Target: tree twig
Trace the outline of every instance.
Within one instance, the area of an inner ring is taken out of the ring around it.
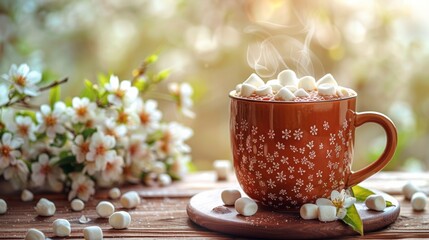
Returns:
[[[65,78],[59,81],[56,81],[46,86],[39,88],[39,92],[41,92],[49,89],[62,84],[67,82],[68,81],[68,77]]]

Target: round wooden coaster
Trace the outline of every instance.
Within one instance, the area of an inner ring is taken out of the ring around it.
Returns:
[[[336,221],[324,223],[317,220],[304,220],[299,216],[299,212],[276,212],[268,209],[260,205],[258,211],[255,215],[247,217],[242,216],[237,213],[233,206],[224,206],[221,197],[222,189],[201,192],[192,197],[187,207],[187,212],[190,219],[195,223],[211,230],[243,237],[280,239],[291,238],[295,239],[310,238],[328,238],[358,234],[341,221]],[[400,209],[398,201],[393,197],[385,193],[378,191],[373,191],[383,195],[385,199],[392,202],[395,206],[386,208],[383,212],[379,212],[370,210],[362,203],[356,203],[356,207],[363,221],[365,233],[381,229],[389,225],[395,221],[399,215]]]

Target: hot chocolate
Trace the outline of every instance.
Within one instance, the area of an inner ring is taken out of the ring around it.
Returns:
[[[356,96],[356,92],[352,89],[339,86],[331,74],[327,74],[317,81],[312,76],[305,76],[298,79],[295,73],[291,70],[284,70],[278,74],[277,79],[270,80],[265,83],[259,76],[254,73],[250,75],[248,79],[241,84],[237,85],[236,90],[231,93],[234,96],[248,99],[264,101],[279,101],[302,102],[324,101],[335,100]]]

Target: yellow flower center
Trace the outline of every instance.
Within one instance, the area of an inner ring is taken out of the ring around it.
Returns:
[[[10,148],[10,147],[6,145],[1,148],[1,152],[3,156],[9,156],[10,154],[11,149]]]
[[[87,108],[85,107],[80,107],[76,109],[76,114],[81,117],[84,117],[87,113]]]
[[[57,122],[57,119],[54,117],[50,115],[48,116],[46,116],[45,119],[46,125],[49,127],[55,126]]]
[[[23,87],[26,85],[26,78],[24,76],[20,75],[19,74],[16,78],[15,76],[15,83],[20,86]]]

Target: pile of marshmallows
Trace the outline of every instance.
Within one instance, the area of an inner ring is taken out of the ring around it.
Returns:
[[[246,81],[236,86],[236,92],[237,96],[245,97],[249,97],[254,94],[261,97],[274,95],[274,100],[285,101],[292,101],[297,97],[301,98],[308,97],[310,92],[317,90],[319,96],[344,97],[355,96],[356,92],[351,89],[339,86],[338,84],[331,74],[327,74],[317,81],[311,76],[305,76],[298,79],[294,71],[288,69],[283,71],[278,74],[277,79],[270,80],[265,83],[259,76],[254,73],[252,73]]]
[[[96,207],[96,211],[99,217],[108,219],[110,226],[115,229],[127,229],[131,222],[131,217],[129,213],[124,211],[119,211],[115,212],[115,207],[110,201],[100,201]],[[136,191],[130,191],[122,195],[118,188],[112,188],[109,192],[109,197],[112,199],[116,199],[120,198],[120,202],[123,207],[127,209],[131,209],[136,207],[141,203],[141,199]],[[36,213],[40,216],[53,216],[56,211],[56,207],[54,203],[45,198],[41,198],[36,205],[35,208]],[[68,220],[64,219],[56,219],[52,224],[54,236],[63,237],[71,236],[71,226]],[[85,240],[99,240],[103,239],[103,233],[100,227],[96,226],[90,226],[83,229]],[[44,233],[34,228],[30,228],[25,237],[26,240],[34,240],[45,239]],[[82,211],[85,207],[85,203],[79,199],[74,199],[71,203],[71,207],[73,211]],[[30,191],[24,190],[21,195],[21,199],[24,201],[32,201],[34,197]],[[0,214],[6,213],[7,209],[7,203],[2,199],[0,199]]]

